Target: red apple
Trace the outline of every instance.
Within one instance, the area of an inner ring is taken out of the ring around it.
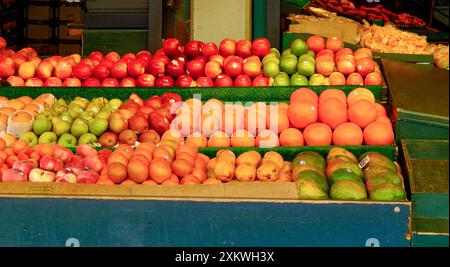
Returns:
[[[95,51],[91,53],[88,57],[90,59],[96,58],[97,59],[100,61],[102,61],[104,56],[102,55],[104,54],[100,51]]]
[[[77,78],[66,78],[63,83],[63,86],[66,87],[80,87],[82,85],[80,80]]]
[[[139,87],[154,87],[155,85],[155,78],[153,75],[149,74],[142,74],[142,75],[138,77],[136,81],[136,85]]]
[[[107,78],[102,81],[102,85],[100,86],[105,87],[119,87],[120,84],[119,83],[117,79],[113,78]]]
[[[101,81],[109,77],[110,75],[110,71],[108,66],[107,63],[101,62],[103,63],[101,63],[95,67],[94,67],[92,75],[95,78]]]
[[[87,78],[84,82],[83,80],[82,86],[87,87],[101,87],[101,84],[99,80],[95,78]]]
[[[376,72],[374,72],[367,74],[364,81],[364,85],[372,85],[377,86],[382,85],[382,79],[380,74]]]
[[[206,63],[205,68],[205,75],[209,78],[214,79],[219,75],[222,73],[222,68],[219,62],[215,60],[213,60]]]
[[[185,74],[185,63],[174,59],[175,60],[170,61],[166,66],[166,73],[170,76],[176,78],[184,74]]]
[[[198,88],[199,87],[214,87],[214,83],[212,79],[209,77],[199,77],[196,82]]]
[[[189,61],[186,66],[186,73],[192,77],[193,79],[197,79],[198,77],[205,76],[204,72],[205,70],[205,63],[200,59],[195,59],[190,61]]]
[[[140,114],[146,117],[147,119],[148,117],[148,116],[151,112],[155,112],[156,110],[156,109],[150,106],[144,106],[140,108],[136,114]]]
[[[219,50],[216,44],[210,42],[208,43],[207,43],[203,46],[202,51],[203,56],[204,56],[209,59],[210,57],[214,55],[218,55],[219,54]]]
[[[215,87],[232,87],[233,85],[233,81],[231,77],[225,74],[220,74],[215,80]]]
[[[59,61],[55,67],[54,71],[54,75],[62,80],[68,78],[72,76],[72,65],[69,63],[65,61]]]
[[[366,57],[364,57],[357,60],[356,61],[356,71],[361,75],[364,77],[368,76],[366,75],[374,71],[375,67],[375,62],[371,59],[373,58]]]
[[[27,87],[43,87],[44,84],[43,81],[38,78],[30,78],[26,80],[24,86]]]
[[[144,103],[145,106],[149,106],[155,108],[155,110],[159,109],[161,107],[162,103],[162,97],[156,95],[147,99]]]
[[[172,77],[168,76],[160,76],[162,77],[158,77],[155,82],[156,87],[163,87],[165,88],[172,87],[176,84],[175,83]]]
[[[250,87],[252,85],[252,81],[249,76],[248,76],[244,74],[240,74],[242,75],[238,75],[235,79],[234,84],[235,87]]]
[[[134,131],[138,134],[141,134],[147,130],[148,130],[149,126],[148,120],[143,116],[137,114],[128,119],[129,126],[129,130],[130,129]]]
[[[44,86],[49,87],[60,87],[64,84],[63,83],[60,78],[55,77],[51,77],[49,78],[44,82]],[[101,84],[97,85],[100,86],[100,85]]]
[[[0,51],[2,51],[6,48],[7,44],[6,40],[0,36]]]
[[[178,77],[176,81],[176,86],[179,87],[193,87],[195,84],[195,82],[191,76],[186,75],[182,75]]]
[[[134,59],[129,62],[127,67],[128,73],[131,77],[138,77],[143,74],[144,74],[148,63],[142,59],[136,58],[138,59]]]
[[[104,56],[104,60],[109,60],[113,62],[114,63],[120,59],[120,55],[116,52],[113,51],[108,53]]]
[[[173,57],[179,53],[179,51],[180,43],[178,39],[174,38],[169,38],[165,40],[163,44],[163,50],[166,55],[170,57]]]
[[[353,55],[353,51],[349,48],[343,48],[339,49],[335,54],[335,58],[337,62],[342,56],[347,55]]]
[[[257,87],[265,87],[269,86],[269,79],[268,77],[258,76],[254,78],[252,82],[252,86]]]
[[[12,50],[10,49],[6,49],[0,52],[0,57],[10,57],[14,55],[16,53]]]
[[[152,56],[150,52],[145,50],[141,50],[143,51],[139,51],[136,55],[136,58],[141,59],[147,62],[152,58]]]
[[[240,40],[236,45],[236,55],[240,57],[245,58],[252,56],[252,43],[248,40]]]
[[[221,56],[222,55],[223,57],[234,56],[236,53],[236,40],[230,38],[226,38],[222,40],[219,46],[219,51]]]
[[[81,60],[79,64],[86,64],[90,66],[92,70],[95,66],[93,60],[89,58],[85,58]]]
[[[211,56],[209,60],[212,61],[218,61],[216,62],[220,63],[220,65],[222,68],[225,60],[225,58],[220,55],[214,55],[212,56]]]
[[[337,71],[338,71],[344,74],[344,75],[348,75],[354,72],[355,70],[355,64],[354,60],[348,60],[342,59],[337,62]]]
[[[30,59],[38,56],[38,54],[35,49],[30,47],[27,47],[22,49],[17,52],[18,54],[22,54],[28,58],[26,59]]]
[[[348,77],[346,83],[347,85],[362,86],[364,83],[363,77],[358,73],[351,73]]]
[[[111,66],[110,71],[111,77],[118,79],[122,79],[128,76],[127,63],[125,60],[121,59],[117,61],[116,61],[112,67]]]
[[[130,77],[129,77],[122,79],[120,83],[120,87],[136,87],[136,83],[134,79]]]
[[[133,53],[129,52],[129,53],[124,54],[121,59],[126,59],[124,60],[128,59],[132,59],[131,60],[136,58],[136,55]]]
[[[359,48],[361,49],[357,49],[354,53],[355,59],[358,60],[365,58],[369,58],[372,59],[372,51],[370,49],[366,48]]]
[[[166,118],[161,114],[157,112],[153,112],[149,114],[149,118],[148,119],[150,129],[152,129],[156,131],[157,133],[161,135],[167,131],[170,127],[170,123],[168,119]]]
[[[166,65],[162,59],[163,58],[156,58],[156,56],[151,59],[147,67],[148,74],[149,73],[156,77],[164,76],[165,72],[165,65]]]
[[[252,51],[253,55],[255,55],[261,58],[265,56],[270,52],[271,46],[269,40],[266,38],[256,38],[252,43]]]
[[[115,133],[111,132],[104,132],[99,138],[99,143],[104,147],[110,148],[116,145],[118,140],[118,137]]]
[[[92,67],[86,63],[82,63],[75,65],[73,68],[73,76],[81,80],[84,80],[90,77],[92,73]]]
[[[15,71],[14,61],[10,58],[0,58],[0,78],[5,78],[14,75]]]
[[[251,78],[257,77],[261,72],[262,65],[258,57],[258,60],[247,60],[251,58],[250,57],[244,60],[243,69],[243,73],[247,75]]]
[[[175,60],[176,60],[185,64],[188,60],[186,55],[182,53],[181,53],[177,55],[172,59]]]
[[[332,50],[328,49],[324,49],[320,51],[316,54],[316,60],[320,58],[321,57],[328,57],[332,60],[334,61],[335,57],[335,53]]]
[[[167,92],[163,93],[160,99],[161,99],[161,104],[168,104],[172,105],[172,104],[177,102],[181,102],[182,100],[181,96],[175,93],[170,92]]]
[[[26,80],[26,79],[34,77],[35,73],[36,73],[36,69],[35,65],[31,62],[26,62],[22,64],[21,64],[18,69],[17,72],[19,76]]]
[[[17,76],[10,76],[7,78],[7,82],[12,86],[19,87],[24,86],[24,81],[21,77]]]
[[[189,41],[184,47],[184,52],[188,58],[193,58],[197,56],[201,56],[202,55],[201,42],[197,41]]]
[[[26,62],[27,62],[27,57],[22,54],[17,54],[17,53],[12,56],[11,57],[11,58],[14,62],[14,67],[17,68],[22,64]]]
[[[224,68],[224,73],[230,76],[231,77],[235,77],[241,74],[242,72],[243,67],[242,65],[243,63],[241,58],[238,58],[234,56],[232,56],[225,59],[223,70]]]

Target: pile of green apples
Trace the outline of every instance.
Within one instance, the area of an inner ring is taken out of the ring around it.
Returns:
[[[58,144],[65,147],[74,147],[80,144],[88,144],[95,145],[98,141],[99,136],[108,130],[108,121],[110,114],[117,110],[122,103],[121,99],[113,99],[109,101],[103,97],[98,97],[90,100],[81,97],[77,97],[69,102],[62,98],[57,100],[52,106],[46,108],[44,111],[37,115],[33,124],[32,131],[25,132],[19,138],[23,140],[31,147],[37,144],[47,143],[48,144]]]
[[[291,47],[285,50],[281,53],[275,48],[271,49],[270,53],[265,56],[262,61],[264,75],[274,79],[272,86],[307,86],[322,85],[323,81],[322,77],[318,77],[315,73],[315,55],[314,51],[308,49],[308,44],[299,38],[292,43]]]

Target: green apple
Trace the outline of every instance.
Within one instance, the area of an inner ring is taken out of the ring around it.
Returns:
[[[101,107],[99,105],[91,103],[91,104],[88,105],[86,109],[87,112],[96,113],[98,113],[101,109]]]
[[[83,120],[78,118],[79,119],[75,119],[71,126],[71,134],[78,138],[84,134],[89,132],[89,127],[86,121]]]
[[[289,86],[290,84],[290,82],[288,74],[284,72],[280,72],[274,79],[274,86]]]
[[[99,119],[103,119],[108,120],[111,113],[111,111],[109,111],[102,109],[100,112],[95,115],[95,118]]]
[[[306,42],[301,39],[297,39],[292,42],[290,47],[293,54],[297,56],[298,57],[306,53],[307,53],[308,49],[308,44],[307,46]]]
[[[71,124],[73,122],[73,118],[69,112],[64,112],[58,117],[62,120],[67,122]]]
[[[94,134],[90,133],[86,133],[81,136],[78,141],[79,144],[92,144],[97,142],[98,140],[96,136]]]
[[[271,60],[273,61],[269,61],[264,64],[263,65],[263,71],[266,76],[274,78],[275,77],[280,73],[280,69],[279,65],[277,61]]]
[[[300,56],[298,60],[299,62],[301,61],[308,60],[314,63],[315,65],[315,58],[312,56],[308,54],[303,54],[305,55]]]
[[[58,140],[58,144],[65,147],[76,147],[77,145],[77,138],[74,136],[68,133],[64,133],[64,134],[60,136]]]
[[[89,131],[94,134],[94,135],[99,136],[108,129],[108,120],[106,119],[96,118],[94,119],[89,121],[88,123],[89,127]]]
[[[314,60],[315,57],[315,52],[311,50],[308,50],[306,54],[307,55],[311,56]]]
[[[32,147],[35,146],[38,142],[38,138],[37,136],[34,132],[30,131],[29,131],[22,134],[21,135],[19,139],[24,141],[29,145],[27,146]]]
[[[54,123],[53,126],[53,131],[58,137],[64,134],[65,133],[69,133],[71,128],[71,124],[68,122],[60,119]]]
[[[52,124],[50,120],[49,120],[44,116],[39,117],[39,114],[37,118],[33,123],[33,132],[38,135],[40,135],[43,133],[52,129]]]
[[[290,79],[290,85],[293,86],[307,86],[309,85],[308,78],[304,76],[297,73],[296,73],[292,75]]]
[[[46,131],[48,132],[45,132],[41,135],[40,136],[38,140],[38,143],[41,144],[45,143],[46,144],[56,144],[57,142],[58,137],[57,136],[54,132]]]
[[[292,54],[292,52],[290,48],[286,49],[281,53],[281,57],[282,56],[289,54]]]
[[[271,53],[267,54],[266,57],[265,55],[261,62],[263,64],[267,63],[268,61],[275,60],[279,61],[279,58],[274,54],[269,54]]]
[[[298,66],[298,72],[299,74],[304,76],[309,77],[315,73],[315,63],[309,60],[302,60],[304,61],[299,61]]]
[[[325,85],[325,81],[326,81],[325,77],[321,74],[314,74],[310,77],[309,81],[309,85],[312,86],[318,86]]]
[[[91,112],[85,111],[81,113],[80,113],[78,117],[79,118],[85,120],[86,122],[94,118],[94,114]]]
[[[113,107],[117,109],[122,105],[122,101],[119,99],[112,99],[107,103],[109,104]]]
[[[290,57],[291,56],[283,58],[282,57],[280,65],[282,70],[283,71],[290,75],[291,75],[297,72],[297,64],[298,66],[297,58],[296,56]]]
[[[281,56],[279,51],[277,51],[279,50],[275,48],[271,48],[269,54],[273,54],[276,55],[276,56],[279,60],[280,56]]]

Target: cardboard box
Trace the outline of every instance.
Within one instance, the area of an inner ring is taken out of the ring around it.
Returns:
[[[49,6],[28,6],[28,20],[42,20],[47,21],[51,19],[52,19],[52,14]]]
[[[66,25],[59,25],[59,39],[62,40],[80,40],[81,38],[81,36],[70,35],[69,27]]]
[[[82,10],[80,6],[71,6],[61,5],[59,9],[59,20],[62,21],[82,21],[83,19],[83,14]]]
[[[73,54],[81,54],[81,45],[79,44],[59,44],[58,49],[58,54],[62,56],[67,56]]]
[[[343,41],[348,43],[355,44],[359,44],[359,25],[356,23],[346,22],[336,23],[336,21],[319,20],[315,21],[303,20],[298,22],[300,24],[291,24],[289,27],[289,33],[309,33],[322,36],[333,36],[342,37]]]
[[[27,37],[30,39],[50,39],[52,35],[51,29],[49,25],[27,24]]]

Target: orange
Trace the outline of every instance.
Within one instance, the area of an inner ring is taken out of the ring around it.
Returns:
[[[25,153],[28,149],[29,147],[27,143],[23,140],[20,139],[11,145],[13,146],[11,146],[16,154]]]
[[[0,109],[0,113],[2,113],[9,116],[11,114],[17,110],[11,107],[1,107]]]
[[[296,103],[299,102],[309,102],[313,104],[317,105],[318,101],[318,96],[313,90],[306,88],[299,88],[292,93],[290,97],[290,104]]]
[[[141,184],[152,185],[158,185],[156,182],[150,179],[147,180]]]
[[[192,155],[192,153],[186,152],[178,152],[177,150],[177,154],[176,159],[181,159],[186,160],[191,166],[195,166],[196,156]]]
[[[363,132],[365,144],[367,145],[382,146],[392,145],[394,142],[394,134],[392,128],[382,122],[372,122],[365,128]]]
[[[173,156],[168,150],[168,149],[162,147],[158,147],[153,150],[153,155],[152,153],[153,160],[158,159],[162,159],[166,161],[171,162],[173,161]]]
[[[337,126],[347,121],[348,120],[347,113],[347,105],[343,102],[337,98],[333,97],[329,97],[321,101],[319,105],[318,112],[320,121],[328,125],[333,129]]]
[[[151,151],[155,150],[156,144],[152,142],[142,142],[144,143],[140,143],[138,147],[136,147],[135,152],[140,151],[138,150],[145,149]]]
[[[187,175],[191,173],[193,168],[193,167],[191,164],[191,163],[184,159],[176,159],[176,160],[172,162],[171,166],[173,174],[174,174],[179,177],[182,177]]]
[[[376,120],[377,116],[377,112],[374,104],[368,100],[364,99],[360,99],[362,100],[358,100],[350,105],[348,109],[348,117],[350,121],[356,123],[359,127],[363,128],[365,127],[370,123]]]
[[[126,156],[123,153],[119,152],[113,152],[108,158],[108,164],[117,163],[115,162],[123,164],[125,167],[128,163],[128,160]]]
[[[349,106],[353,103],[361,99],[365,99],[373,103],[375,103],[375,97],[373,93],[369,90],[365,88],[356,88],[350,92],[347,98],[347,103]]]
[[[161,140],[172,140],[178,143],[179,144],[183,142],[184,142],[184,138],[178,131],[171,129],[170,129],[164,133],[161,137]]]
[[[16,99],[20,101],[21,101],[25,104],[29,104],[34,100],[29,96],[22,96]]]
[[[222,115],[222,131],[228,134],[228,135],[232,135],[235,131],[242,129],[244,129],[244,109],[243,105],[239,104],[231,105],[233,104],[225,104],[225,110]]]
[[[222,181],[214,178],[209,178],[207,179],[201,184],[205,185],[220,184],[222,183]]]
[[[206,162],[202,157],[198,156],[195,161],[194,165],[194,169],[200,169],[206,171],[207,169],[207,164]]]
[[[255,145],[258,147],[267,147],[271,148],[272,147],[277,147],[280,145],[278,135],[274,131],[268,130],[261,130],[263,131],[259,132],[255,140]]]
[[[162,186],[175,185],[179,185],[179,179],[176,175],[172,174],[170,178],[166,180],[162,183],[161,184]]]
[[[114,183],[119,184],[126,180],[127,178],[127,166],[119,162],[114,162],[110,164],[109,164],[107,168],[108,168],[108,176]]]
[[[129,160],[134,153],[134,150],[130,145],[126,144],[121,144],[113,151],[118,152],[120,152],[124,154],[127,158]]]
[[[377,111],[377,115],[380,116],[382,115],[387,116],[387,112],[385,108],[382,104],[379,103],[375,103],[375,107]]]
[[[201,183],[200,179],[193,175],[190,174],[185,176],[180,180],[180,184],[185,185],[192,185],[201,184]]]
[[[319,105],[320,103],[320,102],[330,97],[332,97],[336,98],[340,100],[344,103],[347,103],[347,97],[343,91],[338,89],[326,89],[320,94],[319,99]]]
[[[309,102],[298,102],[291,104],[288,109],[288,116],[290,123],[296,128],[300,128],[298,129],[304,128],[310,124],[316,122],[318,117],[318,114],[317,105],[312,104]]]
[[[119,184],[122,185],[133,185],[137,183],[135,182],[134,181],[130,179],[126,179],[126,180]]]
[[[148,179],[148,165],[149,165],[147,160],[142,160],[137,158],[133,158],[128,164],[127,168],[128,178],[139,184],[142,183]]]
[[[244,129],[248,131],[254,135],[261,130],[266,129],[266,125],[267,105],[263,102],[260,102],[256,103],[251,104],[253,105],[247,106],[245,107],[244,116]]]
[[[222,113],[203,113],[201,117],[201,131],[204,135],[208,137],[213,133],[217,131],[221,130],[223,124],[222,119]]]
[[[377,116],[376,122],[380,122],[384,123],[390,127],[391,129],[392,127],[392,123],[390,119],[386,116],[379,116],[381,115]]]
[[[177,149],[178,149],[180,145],[181,144],[176,141],[170,139],[166,139],[159,142],[158,146],[160,147],[167,146],[171,147],[176,150]]]
[[[21,110],[25,104],[25,103],[17,99],[12,99],[7,102],[6,106],[13,108],[16,110]]]
[[[281,132],[279,139],[281,147],[282,146],[303,146],[304,144],[304,140],[303,135],[301,131],[295,128],[288,128]]]
[[[216,99],[212,98],[214,99],[208,99],[210,100],[206,101],[202,108],[202,114],[219,114],[223,113],[224,109],[224,105],[220,100]]]
[[[190,155],[194,158],[196,158],[198,152],[198,148],[196,146],[192,146],[188,144],[183,144],[177,149],[176,153],[177,157],[180,153],[186,153]]]
[[[23,110],[31,112],[32,114],[36,116],[39,112],[40,108],[37,104],[31,103],[29,104],[24,105]]]
[[[139,160],[147,164],[149,164],[152,159],[152,155],[150,154],[144,154],[136,153],[131,157],[130,162],[131,164],[131,161],[135,160]]]
[[[186,143],[192,144],[198,147],[206,147],[207,145],[207,139],[203,134],[199,132],[196,132],[188,136],[185,142]]]
[[[149,174],[150,178],[160,184],[171,177],[172,173],[171,167],[169,163],[165,160],[161,158],[154,158],[149,166]]]
[[[3,113],[0,113],[0,130],[6,129],[7,125],[8,119],[9,116]]]
[[[332,141],[332,132],[329,126],[323,123],[313,123],[309,125],[308,125],[303,132],[304,139],[306,144],[309,146],[327,146],[331,145]]]
[[[230,143],[232,147],[254,147],[255,145],[255,136],[246,130],[242,129],[239,130],[237,130],[231,137]]]
[[[354,145],[358,146],[363,144],[363,135],[362,131],[360,127],[354,123],[350,122],[346,122],[336,127],[333,132],[333,144],[337,146],[346,146],[346,145],[350,146]]]
[[[194,168],[191,173],[191,175],[192,175],[199,179],[202,184],[207,178],[206,170],[195,168]]]
[[[208,147],[230,147],[230,137],[225,133],[221,131],[220,131],[213,133],[209,138],[208,143]]]
[[[277,105],[268,105],[266,111],[267,112],[266,119],[266,129],[269,129],[277,133],[279,133],[284,130],[288,128],[289,128],[289,124],[288,111],[289,106],[285,103],[280,103]]]
[[[33,120],[34,118],[32,117],[34,116],[29,113],[28,112],[19,110],[15,113],[10,115],[10,118],[13,122],[22,123],[28,122]]]

